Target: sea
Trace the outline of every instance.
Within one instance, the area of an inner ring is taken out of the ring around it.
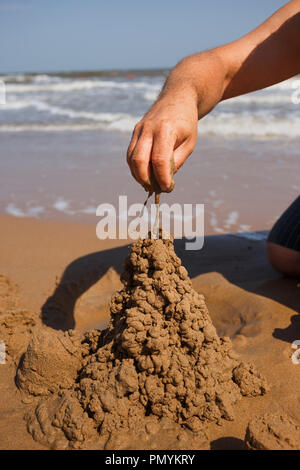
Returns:
[[[132,70],[13,74],[1,75],[2,91],[0,98],[0,171],[2,175],[2,184],[0,188],[0,211],[18,217],[30,217],[54,219],[65,218],[82,221],[95,220],[96,207],[103,202],[117,204],[117,195],[127,195],[131,202],[143,202],[145,193],[132,178],[126,164],[126,151],[134,126],[156,99],[169,72],[165,70]],[[194,153],[182,171],[169,202],[206,203],[209,232],[214,233],[249,231],[253,229],[266,230],[300,191],[299,151],[300,133],[300,77],[295,77],[266,89],[222,102],[208,115],[199,122],[199,139]],[[252,211],[258,205],[258,216]]]

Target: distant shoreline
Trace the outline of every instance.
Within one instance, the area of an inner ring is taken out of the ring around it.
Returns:
[[[162,75],[166,75],[170,72],[171,68],[165,67],[167,68],[145,68],[137,69],[133,68],[125,69],[98,70],[78,70],[62,71],[64,70],[56,71],[42,71],[34,72],[30,71],[26,72],[22,72],[18,71],[14,72],[0,72],[0,77],[16,76],[17,75],[31,76],[33,77],[39,75],[57,76],[66,78],[70,77],[74,78],[99,77],[125,77],[128,75],[133,75],[137,77],[140,77],[145,75],[150,76]]]

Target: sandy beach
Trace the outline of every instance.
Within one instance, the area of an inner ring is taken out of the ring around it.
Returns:
[[[95,225],[66,222],[43,221],[30,218],[24,219],[1,215],[1,249],[0,256],[1,294],[0,339],[6,343],[6,363],[0,365],[1,381],[3,385],[0,412],[0,449],[44,449],[48,447],[36,441],[27,430],[24,415],[32,408],[34,399],[15,386],[16,371],[35,330],[43,328],[46,332],[73,329],[80,333],[96,328],[103,329],[107,324],[109,316],[109,304],[112,294],[121,288],[120,277],[124,260],[129,250],[128,245],[117,241],[99,241],[95,235]],[[297,280],[281,278],[269,265],[266,258],[264,240],[251,240],[233,234],[206,236],[204,248],[196,254],[184,250],[183,241],[175,241],[175,250],[191,277],[193,288],[199,293],[204,295],[211,319],[217,330],[218,335],[230,337],[235,350],[243,360],[253,363],[268,382],[270,389],[264,396],[246,397],[233,407],[235,416],[233,421],[223,420],[221,426],[214,423],[208,424],[206,447],[213,449],[245,449],[245,434],[249,422],[267,413],[276,416],[286,415],[296,424],[300,424],[298,364],[293,364],[291,343],[297,339],[300,293]],[[267,439],[268,445],[275,448],[292,448],[296,444],[282,435],[276,438]],[[257,424],[256,439],[264,434]],[[139,448],[137,443],[132,442],[127,448]],[[176,443],[168,442],[169,448],[176,448]]]
[[[97,450],[98,463],[142,467],[145,463],[202,465],[203,451],[234,451],[233,460],[245,451],[261,459],[261,451],[300,451],[300,281],[298,277],[300,174],[299,170],[300,118],[300,79],[299,56],[300,0],[276,0],[261,2],[121,2],[68,2],[0,1],[2,52],[0,67],[0,450],[72,451],[50,455],[68,456],[80,450]]]

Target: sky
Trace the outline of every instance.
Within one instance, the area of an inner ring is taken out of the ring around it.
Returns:
[[[162,68],[172,67],[184,56],[229,42],[243,35],[258,25],[286,2],[279,0],[0,0],[0,73],[25,72],[53,72],[57,71]]]

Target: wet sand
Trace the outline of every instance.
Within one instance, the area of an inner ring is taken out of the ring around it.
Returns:
[[[0,364],[2,398],[0,408],[0,449],[36,449],[44,447],[34,441],[27,431],[23,417],[30,404],[17,388],[14,381],[16,369],[35,328],[43,323],[53,329],[74,328],[80,332],[96,327],[104,328],[108,319],[108,306],[111,294],[120,288],[120,274],[123,262],[128,252],[128,245],[115,241],[100,241],[95,237],[95,225],[64,222],[52,222],[1,216],[0,283],[0,339],[6,342],[9,353],[6,364]],[[175,250],[192,279],[193,286],[199,293],[204,294],[210,315],[219,335],[231,336],[234,348],[245,361],[253,362],[266,378],[271,388],[265,396],[244,399],[234,407],[235,421],[225,421],[221,427],[211,423],[208,430],[210,448],[240,449],[245,448],[244,439],[248,423],[257,416],[267,413],[287,414],[296,424],[300,424],[299,390],[300,380],[298,365],[292,363],[291,356],[294,351],[291,347],[292,341],[299,339],[299,319],[300,292],[297,280],[283,279],[267,264],[264,241],[255,241],[231,235],[206,236],[204,248],[197,254],[185,251],[182,240],[175,243]]]
[[[145,201],[145,190],[131,177],[125,157],[130,135],[126,133],[98,132],[49,134],[45,133],[22,133],[14,135],[1,135],[0,170],[4,183],[0,189],[0,212],[23,216],[35,216],[43,220],[64,220],[96,224],[98,219],[95,215],[96,207],[103,203],[113,204],[117,209],[119,195],[128,196],[128,205]],[[288,142],[277,139],[223,139],[212,135],[199,138],[195,151],[175,177],[175,188],[172,193],[162,196],[162,203],[205,204],[205,231],[207,235],[258,230],[269,230],[280,215],[300,193],[300,175],[298,169],[299,141],[293,140]]]

